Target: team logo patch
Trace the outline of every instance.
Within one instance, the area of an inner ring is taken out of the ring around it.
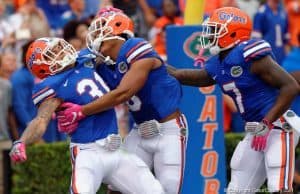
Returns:
[[[180,133],[182,136],[186,136],[187,134],[187,129],[186,128],[182,128],[180,129]]]
[[[120,62],[118,65],[118,69],[120,73],[125,73],[128,69],[128,67],[126,63],[124,62]]]
[[[288,111],[286,115],[288,117],[294,117],[295,115],[296,114],[292,111]]]
[[[34,61],[36,58],[36,53],[32,53],[32,55],[30,57],[27,65],[30,67],[32,66]]]
[[[93,62],[92,61],[88,61],[84,63],[84,66],[88,68],[93,68],[94,66]]]
[[[233,77],[239,77],[243,72],[243,70],[241,66],[235,66],[231,67],[231,71],[230,69],[231,75]]]
[[[30,67],[32,66],[37,57],[37,53],[38,54],[42,53],[42,49],[38,47],[33,51],[33,52],[30,57],[27,65]]]

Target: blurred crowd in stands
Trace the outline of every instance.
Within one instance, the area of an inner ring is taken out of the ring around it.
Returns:
[[[24,64],[24,53],[32,40],[40,37],[53,36],[62,37],[69,42],[78,50],[86,47],[86,36],[89,24],[100,8],[106,6],[113,6],[122,10],[135,21],[135,35],[145,38],[151,42],[156,50],[164,60],[167,60],[165,42],[165,30],[168,25],[183,25],[185,0],[0,0],[0,107],[0,141],[17,139],[37,112],[31,100],[31,90],[34,83],[40,81],[32,76]],[[225,6],[233,6],[238,7],[248,13],[253,20],[253,37],[263,38],[271,44],[277,61],[280,65],[287,64],[293,64],[295,69],[300,68],[300,0],[206,0],[204,17],[208,17],[212,10]],[[224,131],[244,132],[244,125],[233,102],[229,97],[224,96]],[[54,118],[44,137],[40,142],[49,142],[66,140],[66,136],[57,132]],[[120,127],[126,131],[131,124],[127,124],[131,117],[127,115],[126,106],[117,107]],[[296,111],[300,115],[300,104]],[[296,174],[299,185],[300,174]]]

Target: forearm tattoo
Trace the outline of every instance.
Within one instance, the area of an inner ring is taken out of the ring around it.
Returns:
[[[55,98],[47,100],[45,102],[41,104],[38,110],[38,112],[37,117],[43,119],[44,119],[48,122],[49,122],[51,118],[53,113],[54,113],[56,109],[60,104],[60,100],[59,100]]]
[[[49,99],[43,102],[40,106],[38,110],[38,114],[28,125],[23,134],[21,138],[21,141],[25,142],[25,144],[30,144],[35,142],[39,140],[45,132],[49,122],[51,119],[52,115],[58,106],[60,105],[61,101],[58,99],[52,98],[54,99]]]

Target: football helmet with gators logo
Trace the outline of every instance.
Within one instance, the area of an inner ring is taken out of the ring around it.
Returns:
[[[202,33],[200,39],[201,47],[205,49],[210,49],[211,54],[215,55],[222,51],[229,49],[241,42],[250,39],[252,28],[252,22],[249,16],[238,8],[230,7],[224,7],[215,10],[209,18],[202,23]]]
[[[50,38],[40,38],[34,41],[29,47],[26,53],[26,64],[33,74],[37,77],[43,79],[50,75],[53,75],[61,71],[66,67],[75,63],[77,55],[77,53],[73,46],[62,39],[58,38]]]
[[[96,17],[92,22],[88,30],[87,41],[87,47],[95,54],[103,58],[105,62],[111,62],[110,58],[103,56],[100,52],[101,43],[108,40],[116,39],[125,40],[124,37],[129,38],[134,36],[134,25],[132,20],[120,10],[115,8],[110,7],[108,8],[104,8],[99,11]]]

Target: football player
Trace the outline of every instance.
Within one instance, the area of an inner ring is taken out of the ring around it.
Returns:
[[[61,125],[67,127],[68,124],[73,124],[83,118],[78,115],[93,115],[111,108],[121,103],[128,101],[129,108],[137,125],[134,128],[125,139],[125,147],[131,152],[135,153],[146,162],[147,165],[154,170],[155,175],[162,185],[166,193],[174,194],[180,192],[182,183],[185,159],[187,124],[184,116],[179,109],[179,103],[181,99],[181,87],[178,81],[167,73],[166,65],[154,50],[150,43],[141,38],[133,38],[133,22],[120,10],[110,8],[101,10],[89,27],[89,32],[87,36],[88,48],[99,57],[103,59],[106,63],[98,67],[97,71],[108,84],[112,90],[93,102],[85,105],[69,104],[67,109],[59,113]]]
[[[202,24],[203,29],[201,39],[201,44],[203,48],[209,48],[211,53],[215,55],[207,61],[203,69],[199,70],[191,69],[180,69],[170,68],[169,72],[177,78],[182,84],[200,87],[209,86],[218,84],[224,93],[232,97],[241,115],[246,122],[245,128],[247,132],[245,137],[237,146],[231,160],[231,180],[228,187],[228,193],[256,193],[267,177],[268,181],[268,189],[272,192],[286,191],[291,193],[294,168],[294,143],[299,136],[287,127],[285,120],[281,117],[288,109],[293,99],[299,92],[299,86],[295,80],[274,61],[272,51],[270,44],[263,40],[259,39],[251,39],[252,24],[249,16],[237,8],[229,7],[225,7],[216,10],[212,13],[211,17]]]
[[[14,142],[10,154],[10,156],[13,162],[23,162],[27,160],[25,145],[31,143],[42,136],[46,129],[52,114],[56,111],[63,101],[67,101],[80,104],[85,104],[103,96],[109,89],[100,76],[95,72],[94,67],[93,57],[83,51],[78,56],[75,50],[72,46],[62,39],[56,38],[41,38],[33,42],[28,49],[26,56],[26,63],[33,74],[39,78],[43,79],[40,83],[36,84],[33,91],[33,103],[38,106],[38,114],[30,123],[20,139]],[[110,184],[124,193],[133,194],[147,193],[148,194],[160,194],[164,192],[160,184],[154,177],[144,162],[134,155],[120,150],[121,139],[117,131],[117,123],[114,109],[108,109],[100,113],[85,117],[81,115],[83,119],[75,126],[76,131],[69,131],[71,140],[70,147],[72,166],[72,174],[70,190],[70,194],[95,194],[100,186],[101,182]],[[65,129],[60,128],[61,132]]]
[[[290,36],[288,32],[288,21],[287,14],[284,8],[281,4],[280,0],[267,0],[266,3],[261,6],[258,11],[255,15],[254,20],[252,36],[256,38],[261,38],[265,40],[270,43],[273,53],[274,51],[275,59],[281,66],[285,56],[285,48],[289,40]]]

